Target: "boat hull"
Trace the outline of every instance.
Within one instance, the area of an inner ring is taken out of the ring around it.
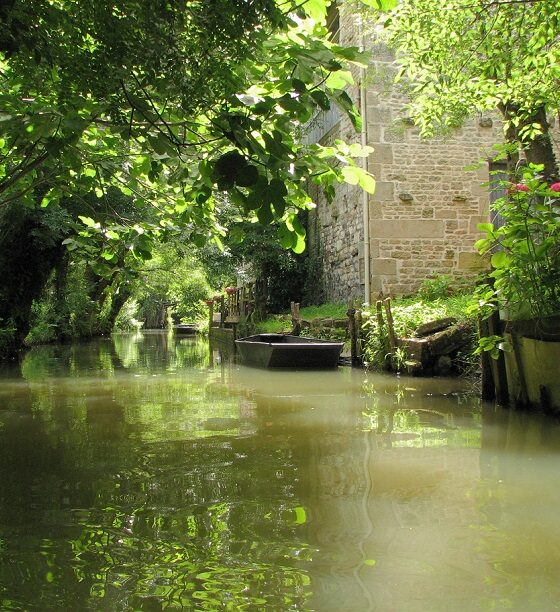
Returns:
[[[198,331],[198,326],[195,324],[180,324],[172,326],[176,335],[195,335]]]
[[[324,369],[337,367],[339,357],[343,347],[343,343],[310,338],[278,334],[262,334],[239,339],[235,341],[238,353],[243,363],[259,367],[268,368]]]

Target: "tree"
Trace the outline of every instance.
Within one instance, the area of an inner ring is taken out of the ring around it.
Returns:
[[[216,233],[213,192],[226,190],[246,215],[257,215],[261,222],[284,221],[282,237],[284,246],[303,249],[303,235],[292,222],[295,208],[311,204],[302,187],[309,176],[326,184],[343,176],[329,168],[326,158],[336,153],[349,164],[352,158],[335,147],[328,151],[302,150],[294,136],[297,127],[311,116],[314,108],[327,108],[333,98],[357,120],[351,101],[342,89],[351,78],[340,62],[357,57],[356,51],[320,41],[325,29],[315,24],[326,13],[323,0],[310,0],[298,9],[300,22],[296,24],[287,13],[296,3],[277,4],[271,0],[202,2],[129,0],[119,3],[65,0],[58,3],[22,1],[4,3],[0,14],[4,27],[0,36],[0,67],[3,86],[0,91],[0,194],[5,236],[16,242],[29,244],[27,215],[35,216],[43,208],[67,210],[65,202],[86,201],[93,192],[98,198],[90,213],[72,216],[71,222],[81,220],[79,236],[73,236],[70,224],[64,222],[59,232],[69,248],[84,255],[99,276],[115,277],[131,262],[120,256],[124,248],[139,260],[148,259],[153,242],[181,232],[198,245]],[[0,315],[4,326],[17,328],[16,345],[27,333],[27,314],[58,257],[54,252],[50,265],[37,244],[33,251],[45,262],[43,273],[24,278],[13,264],[0,272],[11,275],[14,286],[26,285],[16,321],[12,317],[17,297],[5,288],[0,296]],[[142,215],[108,215],[111,187],[127,196]],[[372,179],[356,168],[351,179],[372,188]],[[13,237],[10,218],[20,215],[20,232]],[[262,83],[247,95],[242,93],[254,82]]]
[[[305,247],[305,233],[296,219],[297,211],[313,205],[304,188],[308,179],[320,183],[331,196],[334,183],[346,181],[373,192],[375,181],[352,160],[369,152],[358,145],[304,146],[296,135],[313,113],[338,103],[359,126],[358,114],[345,89],[352,79],[346,63],[361,60],[358,50],[329,43],[323,24],[327,0],[254,0],[204,2],[179,0],[63,1],[13,0],[3,4],[0,14],[4,27],[0,37],[0,157],[0,210],[13,206],[34,211],[98,196],[90,214],[78,214],[63,229],[65,246],[83,255],[98,275],[109,278],[119,275],[131,259],[119,256],[125,249],[140,261],[150,258],[152,243],[180,233],[199,246],[212,237],[217,241],[224,230],[216,224],[214,194],[223,191],[245,217],[255,217],[262,224],[276,224],[281,245],[300,253]],[[110,208],[110,189],[119,189],[142,215],[122,215]],[[9,328],[14,296],[6,292],[0,296],[0,317]],[[19,338],[25,335],[27,300],[17,324]],[[35,278],[27,296],[38,295],[45,276]],[[376,4],[393,4],[393,0],[367,0]]]
[[[432,135],[436,130],[457,127],[467,116],[490,109],[499,109],[504,118],[506,137],[511,142],[517,143],[524,149],[529,162],[543,164],[545,176],[553,179],[558,173],[546,114],[557,114],[560,110],[558,79],[560,75],[560,2],[552,0],[448,0],[437,2],[430,0],[403,0],[386,24],[390,43],[397,49],[401,77],[406,77],[411,98],[410,111],[424,135]]]

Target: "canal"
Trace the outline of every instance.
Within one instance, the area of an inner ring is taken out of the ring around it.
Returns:
[[[560,421],[481,404],[465,381],[398,378],[344,368],[327,372],[263,371],[236,365],[209,347],[204,339],[176,338],[161,332],[143,332],[78,344],[36,347],[21,362],[0,370],[0,609],[7,610],[307,610],[327,611],[560,610]]]

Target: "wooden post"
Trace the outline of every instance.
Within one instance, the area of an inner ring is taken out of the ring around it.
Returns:
[[[213,322],[214,302],[209,300],[207,303],[209,310],[209,332],[212,327],[213,323]]]
[[[510,326],[507,330],[511,337],[512,347],[518,375],[520,388],[520,392],[517,401],[523,406],[528,406],[528,390],[523,361],[521,355],[521,349],[519,343],[519,338],[515,330]]]
[[[509,405],[509,400],[507,374],[505,364],[505,358],[501,350],[498,359],[493,361],[492,367],[494,384],[496,392],[496,401],[500,404],[505,406]],[[500,336],[502,332],[500,319],[498,311],[494,311],[487,320],[489,336],[495,335]]]
[[[480,356],[481,374],[481,399],[487,401],[491,401],[496,399],[496,392],[493,379],[492,364],[492,359],[487,351],[482,351]],[[490,336],[487,321],[479,318],[478,323],[479,338]]]
[[[360,362],[362,362],[363,351],[362,342],[363,341],[362,334],[362,327],[363,323],[362,316],[362,311],[357,309],[355,317],[356,323],[357,347],[357,357]]]
[[[291,302],[290,305],[292,317],[292,328],[291,335],[299,336],[301,332],[300,303]]]
[[[348,326],[350,337],[351,359],[352,366],[358,364],[357,345],[356,324],[355,315],[356,311],[353,306],[353,300],[349,300],[347,313],[348,319]]]
[[[397,339],[394,328],[394,323],[391,310],[391,298],[386,298],[383,302],[384,307],[385,311],[388,333],[390,350],[392,358],[394,358],[396,348],[398,344]]]
[[[246,316],[245,305],[245,288],[243,285],[239,290],[239,313],[240,317],[244,317]]]
[[[377,299],[376,304],[377,322],[378,326],[380,332],[384,326],[383,314],[382,309],[382,301]]]
[[[383,307],[382,294],[380,294],[380,298],[376,302],[376,308],[378,331],[379,340],[382,346],[382,349],[384,353],[384,362],[383,366],[386,370],[390,369],[391,364],[390,361],[390,349],[387,338],[383,332],[385,325],[383,314]]]
[[[225,303],[225,299],[223,295],[221,295],[220,298],[220,310],[221,316],[220,327],[224,327],[225,325],[225,320],[226,316],[225,312],[226,310]]]

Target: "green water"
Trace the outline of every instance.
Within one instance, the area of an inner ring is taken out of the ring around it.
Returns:
[[[234,365],[202,340],[147,332],[83,344],[34,348],[21,363],[0,370],[0,609],[7,610],[316,610],[321,611],[560,610],[560,422],[481,405],[462,382],[388,377],[346,368],[327,372],[270,372]]]

